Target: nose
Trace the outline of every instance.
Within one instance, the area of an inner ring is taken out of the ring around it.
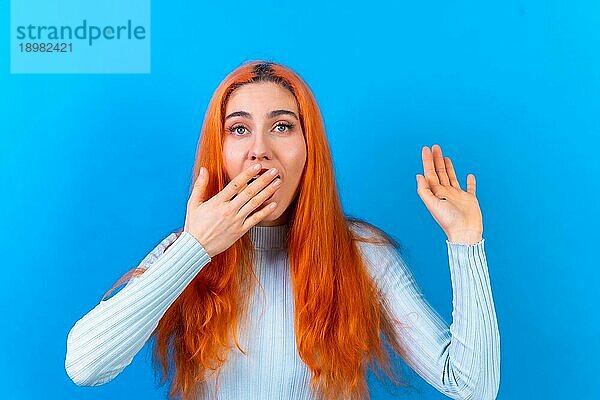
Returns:
[[[262,135],[258,134],[259,135],[255,135],[250,145],[249,152],[249,156],[251,160],[256,160],[260,161],[264,159],[271,159],[272,157],[271,150],[267,141]]]

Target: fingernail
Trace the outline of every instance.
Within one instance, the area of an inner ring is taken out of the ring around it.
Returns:
[[[205,171],[204,167],[201,167],[200,172],[200,176],[204,177],[205,173]]]

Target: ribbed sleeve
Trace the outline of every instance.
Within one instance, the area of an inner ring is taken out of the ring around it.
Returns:
[[[446,396],[455,399],[476,399],[480,400],[495,399],[499,388],[500,366],[500,339],[484,248],[484,239],[474,245],[447,242],[453,294],[453,320],[450,327],[427,301],[402,256],[391,246],[362,246],[374,272],[375,277],[394,319],[407,326],[397,325],[398,337],[407,354],[406,363],[426,381]],[[435,267],[430,272],[435,274]]]
[[[193,235],[184,231],[178,236],[171,234],[143,259],[142,264],[147,268],[145,272],[130,280],[128,284],[115,295],[101,302],[75,323],[68,334],[65,367],[67,373],[74,383],[81,386],[92,386],[104,384],[117,376],[131,361],[144,345],[167,310],[202,268],[211,261],[210,256]],[[163,250],[171,241],[172,245],[165,251]]]

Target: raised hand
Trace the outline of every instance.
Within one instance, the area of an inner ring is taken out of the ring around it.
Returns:
[[[426,145],[422,149],[422,158],[424,175],[416,174],[418,194],[433,217],[447,235],[450,242],[469,244],[475,244],[481,240],[483,229],[482,216],[478,201],[475,195],[476,189],[476,183],[474,174],[467,174],[467,190],[463,191],[458,181],[450,157],[443,157],[441,147],[435,143],[430,150]]]
[[[199,174],[187,204],[186,216],[184,230],[194,236],[205,249],[211,258],[228,248],[247,232],[250,228],[257,224],[275,210],[275,202],[264,203],[278,188],[281,181],[275,168],[269,170],[252,182],[252,178],[259,172],[262,165],[258,164],[246,169],[227,184],[220,192],[208,199],[205,193],[209,177],[208,171],[203,167],[204,174]]]

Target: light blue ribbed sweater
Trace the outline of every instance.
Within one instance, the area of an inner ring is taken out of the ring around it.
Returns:
[[[476,245],[447,242],[453,294],[452,324],[448,325],[427,302],[404,259],[391,245],[381,245],[358,242],[373,277],[385,296],[395,319],[410,324],[410,328],[399,331],[400,344],[408,353],[406,363],[426,381],[448,397],[455,399],[494,399],[498,393],[500,372],[500,339],[482,238]],[[77,385],[88,386],[101,385],[113,379],[126,367],[145,344],[165,312],[198,273],[211,259],[201,244],[190,233],[181,230],[169,234],[138,265],[148,270],[134,278],[116,294],[101,302],[75,323],[68,334],[65,367],[69,376]],[[205,398],[230,400],[285,399],[315,399],[309,388],[310,372],[299,357],[296,349],[293,319],[293,300],[285,240],[288,226],[254,226],[247,232],[257,250],[255,269],[266,296],[257,285],[249,310],[249,329],[240,331],[240,344],[249,354],[232,351],[229,359],[219,374],[219,393],[209,390]],[[370,234],[366,227],[349,223],[351,230],[362,235]],[[214,388],[216,373],[209,380],[209,387]]]

